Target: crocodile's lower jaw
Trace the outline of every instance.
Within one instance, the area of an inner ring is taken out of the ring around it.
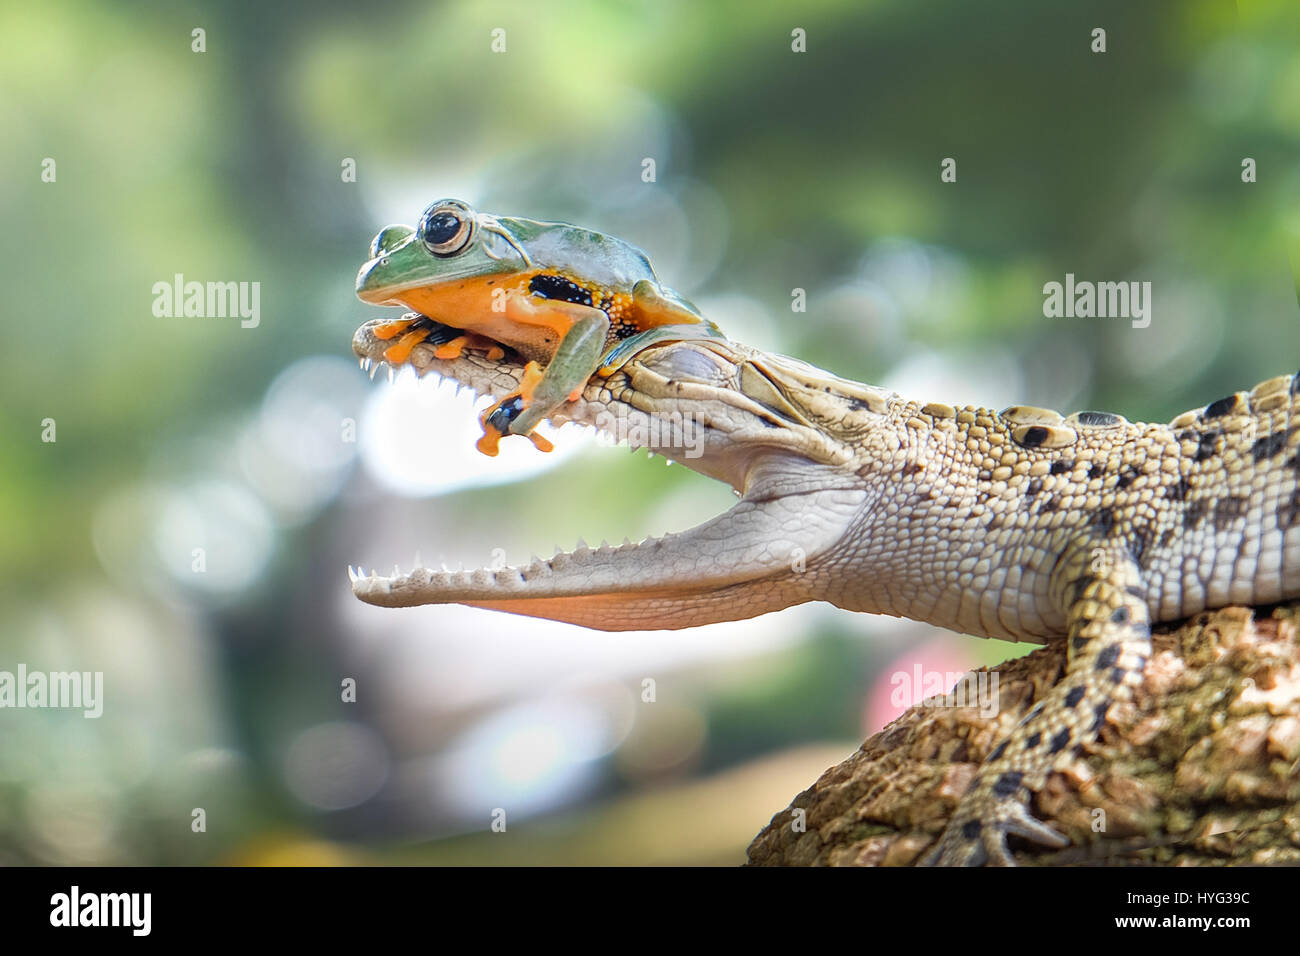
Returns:
[[[727,513],[688,531],[619,546],[579,547],[524,566],[451,571],[422,568],[386,575],[349,568],[354,595],[367,603],[388,607],[457,603],[576,623],[605,630],[676,628],[750,617],[816,598],[816,575],[809,573],[809,561],[835,546],[862,505],[863,491],[849,489],[801,487],[787,450],[736,441],[737,430],[770,431],[759,419],[769,413],[722,384],[734,367],[735,353],[674,344],[651,347],[608,379],[589,385],[583,396],[552,417],[553,423],[579,422],[631,447],[644,447],[732,485],[744,497]],[[515,355],[494,361],[470,349],[454,360],[437,359],[431,346],[414,347],[407,362],[421,375],[433,373],[495,399],[514,389],[524,368]],[[372,375],[382,367],[385,344],[369,333],[378,321],[364,324],[354,336],[353,348]],[[651,416],[637,406],[652,401],[660,419],[666,407],[686,414],[698,429],[688,440],[680,429],[652,428]],[[638,434],[661,437],[657,445],[626,440]]]

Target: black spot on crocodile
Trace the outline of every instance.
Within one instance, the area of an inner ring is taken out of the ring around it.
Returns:
[[[1049,469],[1049,473],[1053,475],[1058,475],[1068,473],[1073,470],[1075,463],[1073,460],[1058,460],[1051,463]]]
[[[1294,491],[1289,499],[1279,510],[1278,516],[1279,526],[1283,528],[1293,527],[1300,519],[1300,489]]]
[[[920,472],[924,471],[924,466],[914,460],[906,463],[901,470],[902,477],[909,477]]]
[[[1095,732],[1101,728],[1106,723],[1106,715],[1110,705],[1110,701],[1105,701],[1094,707],[1094,722],[1090,728],[1090,732]]]
[[[1044,483],[1041,477],[1035,477],[1030,480],[1026,488],[1025,492],[1026,498],[1032,498],[1042,491]]]
[[[1238,401],[1238,396],[1234,394],[1213,402],[1205,408],[1202,414],[1202,418],[1209,419],[1223,416],[1231,412],[1237,407]]]
[[[1121,668],[1117,667],[1112,670],[1108,676],[1111,682],[1118,685],[1124,681],[1125,673]]]
[[[1233,523],[1240,519],[1245,518],[1245,514],[1251,505],[1248,499],[1240,497],[1219,498],[1218,505],[1214,506],[1214,531],[1225,531]]]
[[[1121,420],[1119,416],[1112,413],[1093,411],[1082,411],[1075,414],[1075,418],[1082,425],[1106,427],[1119,424]]]
[[[1183,517],[1183,523],[1185,528],[1190,530],[1198,526],[1204,521],[1208,508],[1207,503],[1203,500],[1196,500],[1188,503]]]
[[[1190,483],[1186,477],[1180,477],[1180,479],[1175,483],[1166,487],[1165,494],[1168,499],[1175,501],[1184,501],[1190,491]]]
[[[1177,441],[1180,443],[1197,440],[1198,434],[1194,429],[1186,429],[1175,436]]]
[[[1089,637],[1080,635],[1072,638],[1072,649],[1077,653],[1082,651],[1087,647],[1091,640]]]
[[[1040,426],[1032,426],[1026,430],[1021,439],[1020,443],[1027,447],[1035,447],[1042,444],[1047,438],[1049,434],[1048,430],[1044,427]]]
[[[1127,623],[1130,618],[1130,610],[1125,606],[1119,606],[1112,614],[1111,619],[1112,623],[1121,624]]]
[[[533,277],[529,284],[529,291],[544,298],[589,306],[593,305],[591,293],[576,283],[561,276],[550,274],[540,274]]]
[[[848,396],[848,404],[849,408],[854,411],[872,411],[870,403],[863,399],[853,396]]]
[[[1132,466],[1126,466],[1120,473],[1116,482],[1116,488],[1122,490],[1126,488],[1134,482],[1139,474],[1136,468]]]
[[[1172,527],[1168,527],[1162,534],[1158,543],[1158,548],[1163,551],[1167,551],[1170,547],[1174,539],[1175,531]]]
[[[988,759],[991,761],[995,761],[1001,758],[1004,754],[1010,741],[1003,741],[991,752]]]
[[[1256,462],[1275,456],[1285,449],[1289,437],[1293,429],[1278,431],[1257,440],[1252,447],[1252,454]]]
[[[1059,510],[1060,506],[1057,500],[1054,496],[1048,496],[1040,500],[1038,507],[1038,513],[1043,514],[1053,513]]]
[[[1115,523],[1114,509],[1110,508],[1101,508],[1093,514],[1092,519],[1093,526],[1102,537],[1107,536],[1113,528]]]
[[[1077,706],[1083,698],[1086,692],[1085,687],[1081,685],[1073,688],[1066,694],[1064,701],[1066,707],[1073,708]]]
[[[1023,780],[1023,773],[1016,771],[1007,771],[1000,775],[993,785],[993,792],[996,796],[1005,798],[1015,795],[1019,789]]]
[[[1195,460],[1199,462],[1209,459],[1215,455],[1215,446],[1221,434],[1220,432],[1208,432],[1200,437],[1199,444],[1194,456]]]
[[[1214,523],[1216,531],[1224,531],[1235,522],[1246,515],[1248,508],[1248,499],[1238,496],[1231,496],[1219,500],[1215,508]]]
[[[1042,737],[1041,732],[1036,731],[1026,739],[1025,744],[1026,749],[1035,749],[1040,745]]]
[[[1065,748],[1071,738],[1071,733],[1069,729],[1063,729],[1058,734],[1053,737],[1049,743],[1049,752],[1052,754],[1058,753]]]
[[[1120,644],[1110,644],[1101,651],[1096,660],[1094,669],[1099,671],[1108,669],[1114,665],[1118,659],[1120,652]]]
[[[1130,536],[1130,551],[1133,558],[1140,568],[1144,568],[1144,557],[1154,533],[1148,524],[1139,526],[1135,524],[1132,529]]]
[[[962,834],[964,839],[973,841],[979,839],[982,828],[982,822],[978,820],[970,820],[963,824],[962,829]]]
[[[1087,475],[1088,479],[1093,479],[1100,478],[1105,472],[1105,466],[1101,463],[1093,463],[1089,468]]]
[[[1088,586],[1097,580],[1096,575],[1089,573],[1085,573],[1073,579],[1066,584],[1066,593],[1070,595],[1075,599],[1084,593]]]

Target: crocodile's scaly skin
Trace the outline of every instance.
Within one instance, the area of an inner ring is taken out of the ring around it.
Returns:
[[[1068,640],[1069,664],[1065,675],[988,758],[926,862],[948,864],[1008,863],[1007,833],[1058,846],[1065,839],[1028,814],[1027,798],[1051,770],[1097,736],[1110,708],[1141,681],[1150,646],[1150,625],[1231,603],[1265,604],[1300,595],[1300,417],[1293,424],[1300,376],[1281,376],[1161,424],[1136,424],[1102,412],[1070,415],[1021,406],[1000,411],[912,401],[731,342],[676,343],[649,349],[566,411],[569,419],[598,425],[602,412],[636,416],[688,414],[703,425],[704,454],[697,460],[659,449],[698,470],[731,483],[743,497],[732,511],[694,530],[619,548],[585,549],[504,571],[438,572],[422,569],[389,578],[361,574],[353,584],[358,597],[383,606],[458,602],[616,629],[684,626],[746,617],[809,600],[825,600],[844,608],[907,617],[978,635],[1039,642]],[[411,361],[484,392],[501,393],[517,378],[519,365],[471,356],[445,364],[425,352]],[[364,357],[376,354],[362,327],[353,346]]]

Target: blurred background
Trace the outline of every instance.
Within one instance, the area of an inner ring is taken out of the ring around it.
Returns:
[[[6,284],[0,365],[0,671],[103,671],[103,710],[0,709],[0,863],[742,863],[748,840],[795,795],[900,711],[897,676],[989,665],[1026,649],[814,605],[748,621],[678,632],[611,634],[460,607],[381,611],[351,598],[345,566],[524,559],[558,546],[684,529],[730,506],[730,491],[690,472],[560,431],[549,457],[516,440],[494,461],[473,452],[474,407],[431,383],[368,381],[349,352],[351,331],[380,312],[355,300],[352,282],[373,234],[448,195],[501,214],[573,221],[641,244],[662,276],[738,340],[928,400],[1104,409],[1158,422],[1300,365],[1295,267],[1300,250],[1300,13],[1290,0],[1129,4],[822,2],[389,3],[68,3],[0,7],[0,203]],[[1151,281],[1153,321],[1044,318],[1043,285],[1065,278]],[[260,282],[260,320],[156,316],[153,285],[187,280]],[[806,290],[807,312],[791,311],[793,289]],[[489,831],[495,809],[506,810],[506,833]],[[956,159],[956,182],[940,181],[944,159]],[[1243,159],[1255,160],[1257,182],[1242,182]]]

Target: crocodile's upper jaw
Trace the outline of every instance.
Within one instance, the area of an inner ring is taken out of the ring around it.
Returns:
[[[351,571],[354,594],[367,603],[390,607],[440,603],[458,603],[571,622],[606,630],[674,628],[741,619],[818,598],[817,558],[833,550],[864,505],[866,490],[843,466],[853,457],[834,431],[856,432],[855,417],[884,408],[884,396],[853,394],[851,409],[803,364],[775,358],[721,339],[660,345],[645,349],[609,378],[589,385],[582,397],[551,417],[556,424],[571,421],[591,426],[632,447],[645,447],[732,486],[743,497],[730,511],[691,530],[618,547],[580,548],[520,567],[451,571],[422,568],[389,577]],[[516,388],[524,368],[513,356],[495,362],[472,350],[453,360],[436,359],[430,346],[414,348],[408,362],[421,374],[431,372],[497,398]],[[364,367],[381,365],[385,343],[372,336],[379,319],[359,328],[352,344]],[[824,413],[834,419],[835,429],[817,419]],[[832,380],[854,391],[864,387]]]

